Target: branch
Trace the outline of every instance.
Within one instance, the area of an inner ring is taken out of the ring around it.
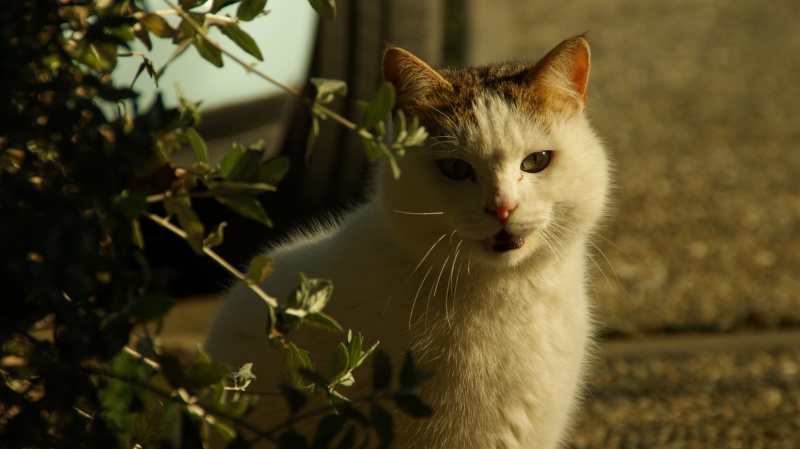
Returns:
[[[275,443],[276,440],[271,433],[266,433],[255,425],[251,424],[244,420],[228,414],[213,407],[187,402],[183,394],[174,394],[170,391],[166,391],[149,384],[125,377],[111,372],[107,370],[91,367],[84,366],[83,369],[91,373],[124,382],[134,387],[141,388],[157,395],[164,399],[182,406],[199,408],[203,412],[203,416],[207,415],[228,420],[245,429],[257,435],[259,439],[266,439]]]
[[[242,281],[255,293],[272,308],[279,308],[277,300],[266,293],[257,285],[253,284],[244,274],[231,265],[208,246],[202,245],[203,252],[227,271],[232,274],[238,279]],[[181,229],[169,222],[167,218],[144,211],[143,215],[173,233],[187,240],[187,234]]]
[[[359,136],[366,139],[375,140],[375,136],[371,133],[326,107],[306,97],[298,90],[274,78],[270,75],[254,67],[254,63],[250,63],[241,58],[223,47],[217,42],[209,37],[207,31],[190,17],[186,12],[171,0],[164,0],[168,5],[174,9],[176,13],[182,17],[197,33],[199,33],[208,44],[220,51],[233,60],[247,71],[255,74],[265,80],[281,88],[308,106],[311,110],[325,115],[330,117],[345,127],[357,132]]]

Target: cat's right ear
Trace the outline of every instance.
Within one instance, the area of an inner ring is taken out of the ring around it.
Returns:
[[[426,100],[438,92],[446,92],[452,90],[452,85],[433,69],[411,53],[398,47],[387,45],[383,57],[383,74],[384,80],[393,84],[396,92],[395,110],[399,109],[408,115],[420,116],[424,113]]]
[[[590,48],[585,36],[574,36],[559,44],[537,63],[527,76],[527,83],[543,93],[566,92],[571,97],[577,100],[576,105],[579,109],[583,109],[587,100],[587,86],[590,68]]]

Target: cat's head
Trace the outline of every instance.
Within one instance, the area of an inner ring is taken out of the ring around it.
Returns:
[[[408,116],[417,116],[432,135],[425,149],[409,152],[400,162],[401,178],[393,181],[385,169],[379,177],[378,189],[394,231],[403,244],[413,251],[422,254],[443,236],[455,252],[470,256],[474,263],[484,262],[501,267],[514,266],[529,260],[557,255],[586,237],[602,214],[608,182],[608,164],[601,144],[585,116],[590,58],[589,45],[583,37],[574,37],[564,41],[536,63],[497,64],[461,70],[434,70],[409,52],[395,47],[386,48],[383,62],[384,78],[396,87],[397,107]]]

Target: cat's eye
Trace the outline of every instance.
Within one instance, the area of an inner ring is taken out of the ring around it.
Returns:
[[[545,169],[549,165],[551,158],[551,151],[541,151],[529,154],[521,163],[521,170],[530,173],[537,173]]]
[[[443,159],[435,161],[440,171],[447,177],[454,180],[461,180],[469,178],[473,175],[473,167],[468,163],[460,159]]]

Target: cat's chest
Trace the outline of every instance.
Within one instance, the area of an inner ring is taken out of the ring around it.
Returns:
[[[448,429],[449,447],[489,447],[528,448],[544,437],[535,423],[552,423],[554,429],[559,427],[551,420],[568,406],[581,372],[581,363],[585,356],[588,334],[587,309],[583,297],[536,296],[532,289],[527,289],[524,282],[519,282],[520,289],[508,288],[484,293],[480,299],[486,307],[470,307],[461,318],[420,329],[414,334],[415,344],[424,367],[437,373],[422,387],[421,396],[440,412],[435,421],[437,427]],[[460,435],[470,435],[469,440],[459,441]],[[513,294],[526,296],[510,298]]]

